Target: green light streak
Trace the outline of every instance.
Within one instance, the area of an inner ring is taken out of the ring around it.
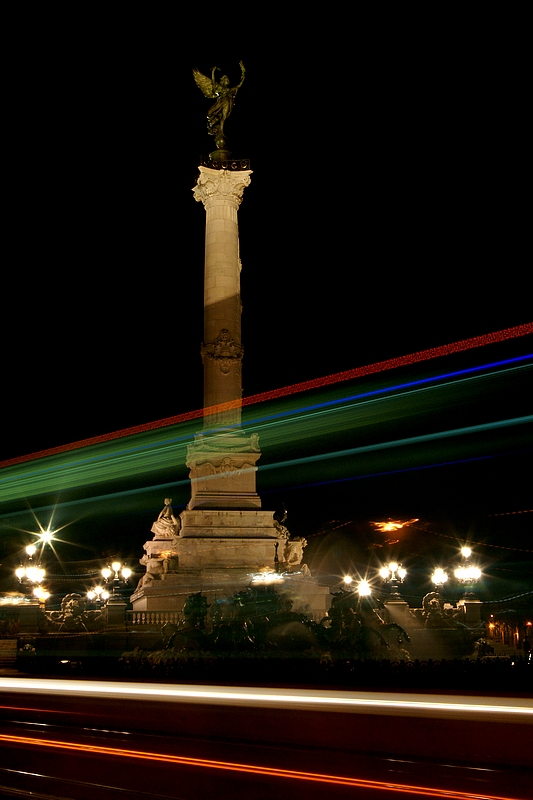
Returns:
[[[279,470],[314,466],[328,461],[332,464],[361,456],[382,453],[377,469],[391,466],[390,456],[385,452],[411,447],[410,461],[422,458],[419,446],[461,438],[462,442],[453,445],[453,455],[461,447],[472,447],[464,439],[475,440],[475,434],[486,434],[527,424],[533,417],[527,416],[411,436],[393,438],[401,424],[433,425],[435,416],[458,404],[469,404],[477,409],[494,387],[504,383],[507,391],[509,381],[533,366],[527,364],[479,374],[412,389],[391,387],[390,394],[364,399],[342,400],[350,390],[347,386],[312,395],[314,404],[328,398],[340,401],[336,406],[316,409],[309,398],[290,398],[265,404],[258,416],[259,407],[243,409],[243,427],[247,433],[259,433],[263,457],[259,469],[260,475]],[[185,466],[187,446],[201,426],[201,421],[197,420],[162,428],[5,468],[0,471],[0,505],[53,493],[57,496],[83,488],[84,495],[123,496],[123,483],[141,477],[144,483],[168,487],[170,474],[177,476],[171,485],[179,488],[188,486]],[[363,441],[357,447],[333,448],[334,437]],[[365,390],[388,384],[373,379],[362,383]],[[289,451],[296,445],[302,454],[292,459]],[[102,495],[97,489],[105,484],[109,489],[108,494]],[[269,464],[268,457],[275,453],[279,460]],[[141,486],[125,493],[140,492]],[[389,435],[386,441],[375,441]],[[308,404],[302,412],[302,403]],[[474,449],[479,452],[479,442]]]
[[[304,464],[316,463],[327,460],[334,460],[350,456],[408,446],[422,443],[431,442],[453,437],[462,436],[518,425],[533,423],[533,415],[523,417],[444,431],[385,442],[366,446],[350,448],[343,450],[314,455],[309,457],[292,459],[263,466],[258,469],[265,471],[273,469],[288,468]]]

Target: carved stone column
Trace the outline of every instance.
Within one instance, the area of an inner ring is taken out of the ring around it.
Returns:
[[[238,225],[237,213],[245,188],[249,185],[251,170],[236,171],[199,167],[200,174],[193,192],[196,200],[203,203],[206,213],[204,297],[204,341],[202,347],[202,356],[204,368],[204,429],[230,427],[239,427],[241,419],[242,381],[242,366],[240,272]],[[208,409],[221,404],[227,404],[226,408],[210,413]]]

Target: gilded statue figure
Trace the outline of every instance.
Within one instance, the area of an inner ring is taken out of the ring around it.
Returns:
[[[234,88],[230,87],[230,82],[227,75],[222,75],[219,82],[215,77],[216,72],[221,71],[219,67],[212,67],[210,78],[203,74],[197,69],[193,69],[193,75],[196,83],[206,97],[217,99],[207,112],[207,126],[209,134],[214,136],[217,149],[225,150],[226,141],[224,131],[224,123],[232,111],[238,89],[242,86],[245,75],[245,69],[242,61],[240,60],[241,80]]]

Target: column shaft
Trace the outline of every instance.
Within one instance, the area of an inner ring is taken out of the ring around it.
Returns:
[[[202,202],[206,211],[204,297],[204,341],[202,347],[204,370],[204,428],[223,427],[239,427],[241,418],[242,380],[241,309],[240,288],[240,268],[238,226],[238,210],[245,187],[249,184],[251,171],[247,170],[240,171],[216,170],[200,166],[200,174],[194,190],[195,199]],[[213,412],[208,409],[221,404],[229,404],[230,407]]]

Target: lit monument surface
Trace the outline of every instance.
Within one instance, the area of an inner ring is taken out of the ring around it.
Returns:
[[[290,590],[299,606],[308,606],[319,618],[327,610],[329,589],[318,584],[301,564],[304,542],[300,539],[291,539],[286,527],[274,519],[274,511],[263,510],[256,486],[256,464],[261,455],[258,438],[241,427],[242,371],[240,272],[238,210],[251,175],[246,162],[232,160],[220,127],[232,108],[235,91],[226,104],[222,93],[217,126],[208,116],[208,128],[214,137],[218,148],[202,167],[193,191],[195,200],[203,204],[206,214],[204,294],[204,341],[201,349],[204,371],[204,406],[203,429],[188,447],[187,465],[190,469],[191,499],[178,519],[173,516],[169,497],[153,528],[154,538],[143,545],[146,553],[141,562],[147,569],[131,599],[135,611],[182,609],[188,595],[202,590],[211,599],[231,595],[247,586],[258,575],[282,578],[279,585]],[[215,82],[213,69],[213,94],[203,93],[213,97],[226,88]]]

